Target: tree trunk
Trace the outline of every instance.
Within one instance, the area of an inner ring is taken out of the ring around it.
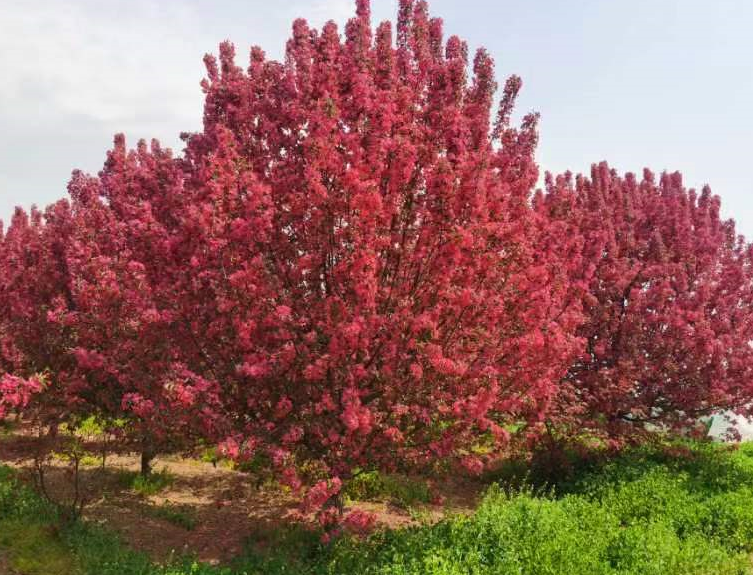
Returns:
[[[141,470],[140,469],[141,475],[145,477],[150,475],[152,471],[152,462],[156,454],[149,441],[145,440],[142,447],[140,464]]]

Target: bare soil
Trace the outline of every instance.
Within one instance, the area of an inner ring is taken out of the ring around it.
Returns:
[[[155,561],[164,561],[172,555],[189,552],[208,563],[225,563],[240,552],[251,536],[258,545],[264,545],[265,535],[287,522],[303,521],[297,511],[298,501],[295,495],[279,487],[267,484],[260,486],[254,477],[227,467],[180,456],[158,457],[153,464],[156,471],[167,471],[174,481],[156,495],[141,496],[128,487],[122,478],[139,470],[139,460],[136,454],[108,455],[106,469],[94,466],[82,468],[80,475],[82,490],[86,495],[85,517],[89,520],[99,522],[118,532],[131,548],[145,552]],[[437,486],[443,503],[421,506],[420,521],[437,521],[448,512],[463,513],[475,508],[481,489],[481,485],[465,480],[444,480]],[[0,438],[0,462],[17,468],[30,480],[33,473],[33,455],[37,440],[21,428]],[[392,528],[416,524],[417,516],[393,504],[381,502],[356,502],[351,507],[374,513],[379,524]],[[73,473],[65,461],[54,461],[47,471],[48,491],[57,499],[71,498]],[[153,515],[149,510],[167,504],[188,508],[196,527],[190,530]],[[0,574],[9,569],[0,556]]]

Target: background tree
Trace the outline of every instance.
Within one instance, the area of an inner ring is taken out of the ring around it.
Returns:
[[[538,210],[556,221],[564,221],[580,229],[584,238],[584,273],[592,274],[585,300],[586,321],[578,331],[587,342],[586,352],[569,369],[560,399],[560,417],[581,429],[598,431],[617,439],[646,431],[648,423],[666,430],[696,428],[698,417],[722,410],[748,411],[753,385],[753,324],[750,312],[753,294],[751,247],[735,234],[734,222],[719,219],[720,200],[706,186],[700,194],[684,188],[679,173],[663,174],[658,182],[647,169],[639,182],[631,173],[621,178],[604,163],[592,168],[591,178],[565,176],[547,179],[547,190],[534,201]]]
[[[41,211],[34,207],[28,215],[23,209],[17,209],[7,230],[0,239],[0,370],[3,374],[0,386],[0,418],[9,411],[22,410],[41,427],[54,429],[65,420],[66,414],[75,412],[77,407],[75,397],[58,376],[70,368],[70,357],[64,351],[75,337],[69,326],[50,321],[57,312],[74,307],[70,276],[65,255],[66,246],[73,231],[72,217],[69,203],[63,200]]]
[[[127,422],[125,439],[135,443],[141,454],[142,473],[149,474],[153,457],[161,451],[191,446],[196,437],[211,438],[212,389],[210,383],[190,372],[183,361],[186,352],[182,325],[185,318],[175,313],[181,294],[175,290],[177,276],[189,273],[187,262],[181,258],[177,227],[181,213],[183,173],[169,150],[163,150],[155,140],[149,149],[142,140],[134,151],[127,151],[123,136],[119,135],[98,178],[91,178],[76,172],[69,188],[78,217],[76,231],[67,252],[75,284],[73,295],[77,303],[75,310],[58,319],[76,326],[77,344],[71,351],[76,360],[75,367],[69,374],[69,385],[110,418],[124,418]]]

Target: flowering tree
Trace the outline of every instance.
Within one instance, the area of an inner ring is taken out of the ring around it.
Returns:
[[[211,384],[187,369],[181,359],[189,356],[182,346],[181,318],[172,312],[178,294],[170,289],[174,284],[171,274],[186,272],[170,240],[180,213],[176,197],[182,187],[182,171],[172,156],[155,142],[149,151],[144,143],[128,154],[123,137],[119,136],[102,172],[97,179],[75,172],[69,185],[70,201],[60,201],[42,213],[34,209],[30,217],[18,209],[0,247],[0,329],[4,378],[0,387],[0,417],[13,408],[52,432],[62,423],[74,423],[91,414],[106,420],[125,420],[124,439],[137,444],[142,453],[142,471],[148,474],[152,457],[161,449],[183,445],[193,436],[210,437],[213,400]]]
[[[128,439],[137,442],[142,455],[142,472],[148,474],[152,457],[160,450],[189,445],[186,440],[195,436],[210,437],[215,391],[209,382],[187,369],[183,359],[189,357],[183,329],[185,318],[176,313],[180,293],[175,290],[177,275],[185,275],[188,270],[180,254],[180,243],[176,231],[181,213],[183,173],[169,151],[153,142],[150,150],[142,140],[135,151],[127,152],[123,136],[117,136],[104,168],[96,179],[75,172],[69,188],[72,204],[77,215],[77,226],[67,253],[70,269],[76,281],[72,291],[77,306],[55,317],[59,323],[74,325],[77,337],[76,346],[70,350],[75,359],[75,366],[68,374],[68,385],[90,404],[109,416],[128,419]]]
[[[733,222],[719,219],[720,200],[705,187],[700,195],[683,187],[679,173],[663,174],[658,182],[647,169],[639,182],[631,173],[622,178],[604,164],[594,167],[590,178],[565,176],[547,179],[547,193],[536,198],[538,212],[580,229],[584,238],[583,273],[591,276],[585,300],[586,320],[578,331],[587,342],[585,353],[570,367],[562,389],[559,417],[580,429],[594,430],[619,439],[646,430],[649,423],[662,428],[694,428],[699,417],[723,409],[747,411],[753,391],[753,318],[750,311],[753,300],[752,250],[735,233]]]
[[[69,204],[63,200],[47,208],[44,213],[35,208],[29,214],[18,208],[0,242],[0,374],[0,419],[10,411],[25,411],[41,425],[54,427],[63,421],[66,413],[72,413],[76,408],[70,404],[69,390],[63,385],[58,375],[69,368],[70,358],[60,351],[67,347],[74,336],[68,326],[57,325],[50,321],[50,316],[61,309],[68,309],[73,303],[70,287],[70,278],[65,257],[65,247],[73,229]]]
[[[490,454],[507,443],[510,423],[539,423],[557,395],[558,384],[580,345],[573,332],[579,318],[577,297],[571,299],[565,249],[550,249],[552,236],[540,246],[536,231],[551,224],[530,211],[529,194],[539,174],[532,156],[537,139],[535,114],[526,116],[520,129],[510,127],[510,115],[521,81],[515,76],[507,81],[496,118],[491,118],[495,84],[491,57],[480,49],[473,60],[473,78],[467,79],[467,45],[456,37],[443,41],[441,20],[429,18],[425,2],[401,1],[394,45],[391,25],[386,22],[371,30],[368,2],[361,0],[341,39],[333,22],[319,32],[296,20],[284,63],[268,61],[260,48],[252,48],[247,71],[235,64],[233,46],[222,44],[219,61],[208,55],[204,131],[186,137],[184,243],[190,246],[190,273],[181,277],[181,309],[203,346],[191,369],[220,384],[230,453],[240,457],[262,454],[289,484],[298,485],[297,464],[307,460],[319,461],[330,478],[309,492],[308,500],[314,507],[337,495],[340,481],[358,467],[397,468],[453,459],[478,472],[484,461],[470,450],[482,443]]]

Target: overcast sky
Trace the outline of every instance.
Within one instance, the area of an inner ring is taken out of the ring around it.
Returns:
[[[473,48],[484,45],[496,60],[499,79],[516,72],[525,80],[518,111],[538,110],[542,116],[539,158],[542,169],[587,171],[591,163],[605,159],[621,170],[639,171],[645,167],[683,171],[687,185],[699,187],[707,182],[722,196],[725,216],[736,218],[739,230],[753,239],[753,180],[747,171],[753,160],[753,3],[746,0],[514,0],[432,0],[431,14],[445,18],[445,32],[465,37]],[[161,0],[0,0],[0,219],[7,219],[15,205],[45,204],[62,196],[72,168],[97,172],[115,133],[123,131],[132,145],[139,138],[158,137],[166,146],[179,147],[178,133],[200,129],[202,100],[203,54],[227,38],[233,41],[244,65],[249,45],[260,44],[270,56],[280,57],[293,19],[301,15],[317,26],[331,18],[342,24],[354,9],[352,0]],[[396,0],[371,0],[376,20],[395,17]]]

